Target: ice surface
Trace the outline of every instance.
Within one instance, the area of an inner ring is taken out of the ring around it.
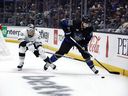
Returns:
[[[56,64],[58,69],[54,70],[50,69],[46,71],[43,70],[43,65],[46,63],[40,58],[36,58],[31,52],[27,52],[25,62],[25,64],[22,71],[17,71],[17,66],[19,62],[18,59],[18,44],[16,44],[8,43],[7,45],[11,53],[11,57],[3,60],[0,59],[0,96],[128,96],[128,77],[126,77],[119,75],[114,75],[110,74],[103,69],[96,67],[99,71],[100,71],[98,75],[93,74],[93,72],[87,67],[86,63],[78,61],[65,58],[61,58],[53,64]],[[100,77],[105,76],[105,79]],[[51,56],[50,54],[46,54],[46,55]]]

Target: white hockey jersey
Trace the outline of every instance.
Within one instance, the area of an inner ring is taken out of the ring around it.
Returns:
[[[33,42],[42,42],[41,39],[41,37],[38,31],[36,30],[35,29],[35,33],[33,37],[29,37],[27,33],[27,29],[23,30],[22,30],[19,35],[18,39],[21,43],[22,41]]]

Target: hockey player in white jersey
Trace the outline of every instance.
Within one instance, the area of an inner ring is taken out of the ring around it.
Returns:
[[[48,65],[49,66],[53,69],[57,68],[56,67],[54,64],[50,64],[48,59],[49,59],[45,54],[44,49],[42,47],[41,37],[40,39],[41,36],[40,35],[35,28],[33,24],[29,24],[28,26],[29,28],[25,30],[22,31],[19,36],[18,39],[20,41],[19,48],[19,61],[20,61],[18,66],[17,67],[19,71],[22,70],[23,64],[24,66],[25,54],[27,50],[28,50],[32,52],[33,52],[36,57],[41,57]]]

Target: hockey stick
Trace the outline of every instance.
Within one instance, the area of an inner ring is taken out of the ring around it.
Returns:
[[[69,38],[80,48],[87,54],[88,54],[93,58],[95,59],[93,60],[96,60],[99,64],[100,65],[106,70],[110,73],[113,74],[118,74],[119,76],[120,73],[115,71],[111,71],[109,70],[102,64],[87,51],[85,51],[83,47],[79,44],[71,37]]]
[[[45,53],[52,54],[53,55],[54,54],[58,56],[59,56],[70,59],[80,61],[85,62],[85,61],[75,58],[71,57],[58,54],[57,54],[50,52],[45,51]]]

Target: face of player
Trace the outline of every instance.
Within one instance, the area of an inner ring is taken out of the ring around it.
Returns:
[[[31,29],[27,31],[29,37],[33,37],[35,33],[35,29]]]

